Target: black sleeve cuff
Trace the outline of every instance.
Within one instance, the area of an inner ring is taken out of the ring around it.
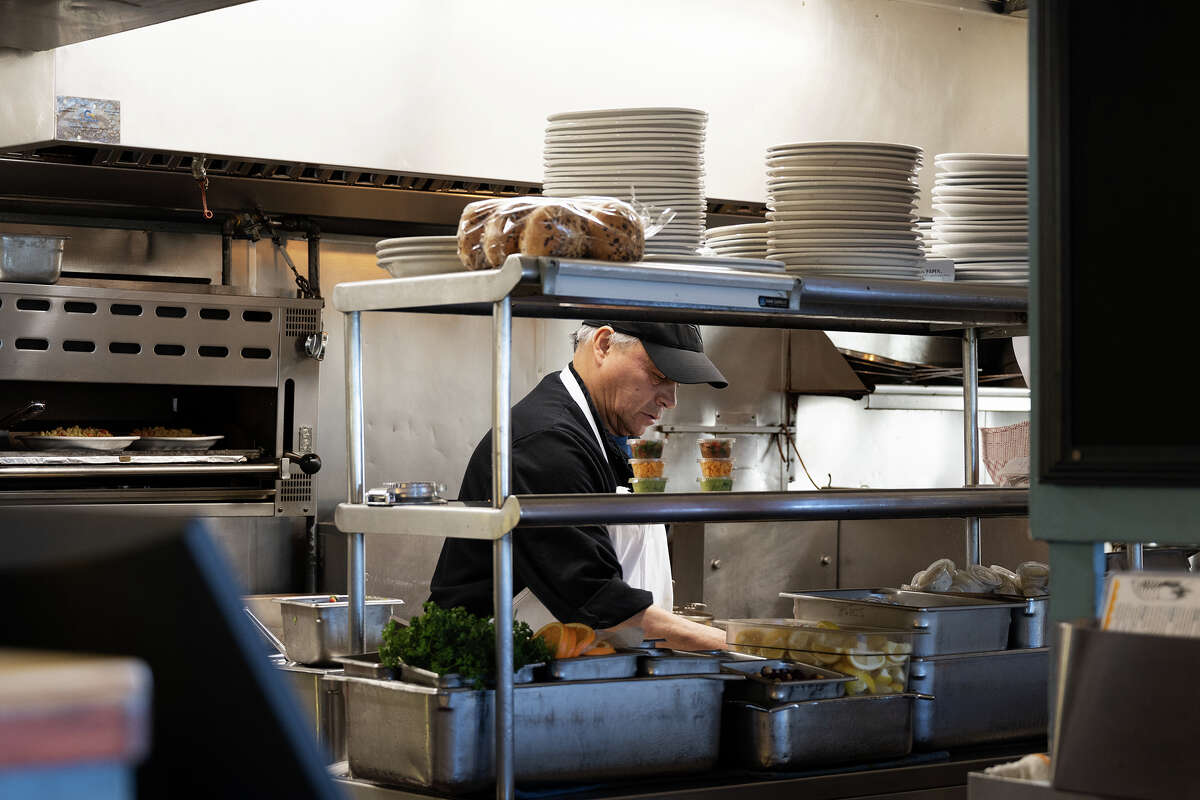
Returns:
[[[600,589],[584,603],[579,612],[581,617],[580,621],[596,629],[612,628],[654,604],[652,592],[633,588],[619,578],[613,578],[602,585]]]

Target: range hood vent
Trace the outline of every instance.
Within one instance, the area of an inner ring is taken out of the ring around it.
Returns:
[[[70,0],[0,0],[0,46],[22,50],[41,51],[245,3],[249,0]]]

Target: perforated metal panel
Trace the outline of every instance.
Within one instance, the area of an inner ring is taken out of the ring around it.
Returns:
[[[302,336],[319,332],[321,328],[320,321],[320,310],[315,308],[290,307],[285,310],[284,336]]]

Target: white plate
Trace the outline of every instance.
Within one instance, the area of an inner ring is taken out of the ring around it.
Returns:
[[[698,167],[665,167],[660,164],[644,167],[589,166],[585,167],[548,167],[543,172],[545,180],[562,178],[567,180],[590,179],[607,179],[630,176],[647,181],[659,179],[699,181],[705,170]]]
[[[885,177],[871,177],[810,174],[798,176],[781,175],[767,178],[766,185],[772,187],[794,184],[801,186],[817,185],[822,186],[855,188],[862,187],[877,187],[914,192],[919,188],[912,180],[905,178],[894,179]]]
[[[784,251],[768,251],[768,257],[773,260],[778,260],[793,265],[822,266],[846,266],[912,268],[920,264],[923,260],[921,256],[909,257],[882,255],[860,255],[852,253],[826,254],[817,255]]]
[[[543,149],[543,159],[563,157],[647,157],[666,155],[683,156],[704,160],[704,148],[702,144],[679,143],[671,142],[663,144],[634,144],[623,142],[618,144],[563,144],[545,145]]]
[[[377,251],[385,248],[408,247],[424,247],[440,245],[447,245],[456,246],[456,236],[419,236],[417,237],[406,237],[386,239],[378,241],[375,246]]]
[[[9,439],[20,442],[29,450],[86,450],[111,452],[124,450],[140,437],[134,436],[42,436],[26,433],[9,433]]]
[[[911,154],[915,157],[923,152],[920,147],[900,143],[861,141],[807,141],[781,144],[768,147],[768,153],[776,153],[795,150],[803,151],[820,150],[854,150],[896,152]]]
[[[908,156],[894,154],[840,153],[815,151],[781,155],[767,155],[767,167],[780,166],[816,166],[823,165],[849,167],[881,167],[908,170],[912,169],[921,161]]]
[[[1010,166],[997,163],[974,161],[944,161],[936,163],[936,169],[948,172],[985,172],[1008,173],[1019,175],[1024,175],[1028,173],[1028,166],[1022,162]]]
[[[1004,233],[992,233],[970,232],[964,233],[940,231],[937,236],[939,240],[948,244],[998,243],[1028,243],[1028,236],[1026,232]]]
[[[751,223],[745,224],[713,227],[708,229],[709,235],[730,235],[751,234],[760,232],[765,233],[767,229],[767,223]]]
[[[959,224],[953,218],[942,218],[939,217],[930,231],[937,236],[944,232],[963,234],[977,233],[984,234],[1004,234],[1011,235],[1016,234],[1027,235],[1029,230],[1028,224],[1022,221],[1000,222],[993,225],[981,224],[976,225],[964,224]]]
[[[935,161],[942,160],[978,160],[1001,161],[1015,161],[1028,160],[1028,154],[1007,154],[985,153],[941,153],[934,156]]]
[[[691,155],[682,154],[676,155],[631,156],[627,155],[592,158],[573,156],[559,156],[555,154],[545,156],[543,164],[544,170],[580,169],[585,168],[595,170],[646,170],[671,171],[679,169],[693,171],[703,169],[703,160]]]
[[[651,115],[687,115],[707,118],[708,114],[703,110],[691,108],[667,107],[638,107],[634,108],[596,109],[567,112],[558,112],[547,116],[547,121],[571,120],[628,116]]]
[[[852,240],[856,239],[913,242],[920,238],[917,231],[910,229],[852,228],[833,228],[825,227],[813,228],[795,227],[779,224],[770,233],[770,238],[821,239],[841,239]]]
[[[548,122],[545,129],[551,131],[585,130],[595,128],[617,130],[640,127],[661,127],[670,129],[683,128],[693,130],[703,130],[706,124],[706,119],[681,115],[626,115],[617,117],[556,121]]]
[[[980,172],[938,172],[935,177],[935,184],[953,181],[969,181],[980,184],[1028,184],[1028,176],[1022,173]]]
[[[704,239],[707,244],[714,247],[753,247],[764,246],[769,238],[765,235],[744,238],[735,236],[727,237],[713,237],[705,236]]]
[[[911,201],[897,203],[884,200],[854,201],[831,201],[825,197],[812,200],[789,200],[776,202],[770,201],[766,203],[770,220],[796,219],[800,214],[806,218],[809,213],[820,213],[840,216],[844,214],[872,214],[876,220],[887,216],[897,220],[909,217],[915,210]]]
[[[1023,220],[1028,218],[1028,206],[1014,206],[971,204],[933,204],[933,210],[951,218],[982,218],[1000,220],[1012,220],[1019,219]]]
[[[941,255],[952,258],[961,257],[1007,256],[1016,257],[1027,257],[1029,252],[1028,243],[1005,244],[995,243],[972,243],[970,244],[944,244],[937,247]]]
[[[387,248],[375,251],[378,259],[407,256],[424,257],[457,257],[457,244],[453,245],[427,248]]]
[[[657,261],[665,263],[690,262],[705,266],[711,266],[731,268],[742,270],[781,273],[785,266],[783,262],[760,259],[734,258],[705,256],[700,255],[685,257],[656,254],[645,259],[649,261]]]
[[[1024,279],[1028,280],[1029,276],[1028,271],[1013,271],[991,270],[965,271],[956,267],[955,272],[956,278],[974,278],[982,280],[995,279],[1003,280]]]
[[[830,165],[808,166],[780,166],[768,165],[767,175],[771,177],[798,176],[812,176],[838,178],[849,177],[887,179],[901,181],[913,180],[914,174],[912,170],[875,167],[835,166]]]
[[[815,277],[841,277],[895,279],[899,280],[908,279],[917,280],[923,276],[924,268],[896,269],[890,269],[883,267],[857,267],[853,265],[820,267],[803,266],[789,267],[788,272]]]
[[[802,219],[793,219],[775,220],[771,222],[771,230],[794,229],[855,229],[877,231],[899,231],[912,232],[916,231],[912,222],[906,219],[889,220],[885,219]]]
[[[442,274],[467,271],[467,267],[457,260],[389,259],[378,263],[381,268],[386,270],[393,278],[398,278],[437,274]]]
[[[703,143],[705,138],[702,134],[682,131],[673,132],[661,130],[650,130],[602,133],[578,132],[552,132],[545,135],[544,145],[578,144],[589,143],[596,144],[621,145],[632,143],[659,143],[674,144],[685,143],[699,145]]]

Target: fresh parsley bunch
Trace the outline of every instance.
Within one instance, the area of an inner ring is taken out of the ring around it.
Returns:
[[[492,620],[473,615],[462,607],[445,610],[433,602],[425,602],[422,614],[412,619],[407,628],[389,620],[383,631],[380,659],[385,666],[397,667],[403,664],[432,671],[440,675],[458,673],[478,689],[483,687],[485,681],[495,681],[495,627]],[[514,622],[514,671],[526,665],[550,660],[552,653],[543,639],[534,637],[532,630],[525,622]]]

